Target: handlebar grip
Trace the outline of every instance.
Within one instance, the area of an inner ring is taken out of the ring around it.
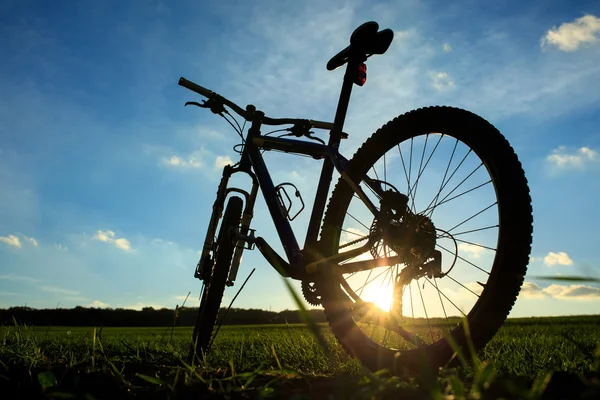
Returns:
[[[178,84],[203,96],[209,98],[213,93],[212,91],[201,86],[182,77],[179,80]]]
[[[320,129],[329,130],[333,129],[333,123],[320,121],[310,120],[309,119],[309,123],[315,127],[315,128]]]

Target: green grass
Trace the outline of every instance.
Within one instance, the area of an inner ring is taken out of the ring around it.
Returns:
[[[562,389],[573,389],[571,398],[582,396],[581,379],[593,378],[597,381],[584,382],[584,390],[598,390],[597,374],[600,367],[600,317],[510,319],[479,355],[481,361],[467,368],[447,369],[431,380],[421,377],[414,381],[372,374],[366,371],[340,347],[326,325],[316,325],[330,351],[324,352],[311,327],[296,325],[223,326],[204,365],[191,367],[184,364],[191,337],[191,328],[115,328],[6,326],[0,328],[0,385],[3,393],[15,392],[19,396],[43,393],[103,398],[131,393],[144,397],[167,398],[185,397],[189,395],[237,398],[289,398],[294,395],[311,397],[332,394],[343,399],[379,397],[387,394],[414,396],[418,398],[479,398],[492,398],[496,396],[534,398],[544,392],[554,391],[554,381]]]

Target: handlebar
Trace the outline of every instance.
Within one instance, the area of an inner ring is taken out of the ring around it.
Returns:
[[[212,91],[182,77],[179,80],[179,85],[210,99],[217,99],[230,108],[247,121],[253,121],[256,117],[254,110],[244,110],[236,104]],[[262,123],[266,125],[282,125],[303,123],[308,122],[313,128],[329,130],[333,129],[333,123],[313,120],[286,118],[282,118],[278,119],[262,116]]]

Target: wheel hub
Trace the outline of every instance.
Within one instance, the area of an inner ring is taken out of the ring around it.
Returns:
[[[431,219],[425,215],[412,213],[408,206],[408,197],[392,190],[387,190],[381,200],[380,217],[373,222],[370,230],[371,235],[378,235],[380,238],[371,249],[371,253],[374,258],[386,257],[389,249],[397,253],[407,265],[423,264],[431,256],[436,244],[436,229]]]

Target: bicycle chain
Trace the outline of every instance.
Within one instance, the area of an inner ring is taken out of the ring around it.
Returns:
[[[355,244],[368,239],[370,238],[370,234],[369,236],[364,237],[356,239],[356,240],[348,242],[343,245],[339,246],[339,249],[341,249]]]

